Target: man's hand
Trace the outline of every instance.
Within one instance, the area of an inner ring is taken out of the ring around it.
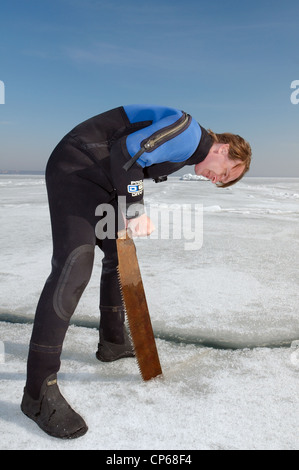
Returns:
[[[154,225],[150,219],[146,214],[142,214],[142,215],[136,218],[127,220],[126,227],[130,229],[133,237],[138,237],[147,236],[151,234],[155,229]]]

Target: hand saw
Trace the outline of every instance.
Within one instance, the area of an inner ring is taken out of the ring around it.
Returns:
[[[127,230],[122,230],[118,232],[117,246],[118,258],[119,263],[118,268],[124,306],[126,311],[128,321],[132,340],[137,360],[143,380],[147,381],[157,376],[162,374],[161,367],[157,350],[145,294],[137,257],[135,245]]]

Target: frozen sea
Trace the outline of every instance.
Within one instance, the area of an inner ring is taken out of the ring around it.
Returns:
[[[146,180],[145,195],[148,213],[155,220],[157,229],[150,238],[135,239],[138,257],[164,377],[143,383],[134,358],[106,364],[96,361],[99,290],[102,253],[98,250],[91,280],[81,299],[66,337],[59,380],[61,391],[71,404],[86,420],[90,430],[85,436],[73,441],[61,441],[46,435],[19,410],[25,379],[27,352],[35,308],[43,285],[50,271],[52,243],[45,185],[43,176],[0,175],[1,262],[0,319],[0,449],[85,449],[252,450],[299,450],[299,324],[298,320],[299,300],[299,178],[245,178],[232,188],[220,189],[206,181],[182,181],[176,176],[161,184]]]

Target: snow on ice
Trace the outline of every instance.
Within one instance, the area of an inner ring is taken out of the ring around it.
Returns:
[[[194,181],[190,178],[170,178],[162,185],[146,180],[145,197],[148,212],[158,217],[156,224],[159,236],[159,221],[169,224],[169,235],[135,240],[139,260],[164,377],[147,383],[142,382],[134,358],[105,364],[96,360],[99,289],[102,255],[98,249],[91,280],[80,302],[66,337],[59,380],[61,390],[70,403],[85,419],[89,427],[88,434],[76,440],[64,442],[46,435],[19,410],[25,381],[28,346],[36,303],[50,268],[52,242],[44,179],[40,176],[0,175],[1,254],[0,327],[0,390],[1,449],[298,449],[298,414],[299,326],[298,321],[299,179],[247,178],[230,188],[220,189],[205,181]],[[185,249],[190,240],[172,236],[189,210],[193,226],[202,218],[202,243],[199,249]]]

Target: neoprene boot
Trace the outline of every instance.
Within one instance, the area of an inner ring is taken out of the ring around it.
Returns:
[[[96,353],[97,359],[103,362],[111,362],[123,358],[134,357],[135,355],[129,336],[126,330],[124,332],[124,339],[123,343],[119,344],[112,342],[107,341],[104,339],[104,335],[102,330],[100,330],[100,341],[98,344],[98,349]]]
[[[122,307],[105,307],[101,306],[101,317],[98,348],[96,355],[97,359],[104,362],[111,362],[123,358],[135,356],[134,350],[132,344],[125,326],[125,315]]]
[[[42,430],[51,436],[63,439],[71,439],[79,437],[83,435],[87,432],[88,428],[82,417],[73,410],[61,394],[57,384],[57,378],[56,374],[52,374],[44,381],[41,389],[39,398],[36,400],[32,399],[25,387],[21,407],[24,414],[37,423]]]

